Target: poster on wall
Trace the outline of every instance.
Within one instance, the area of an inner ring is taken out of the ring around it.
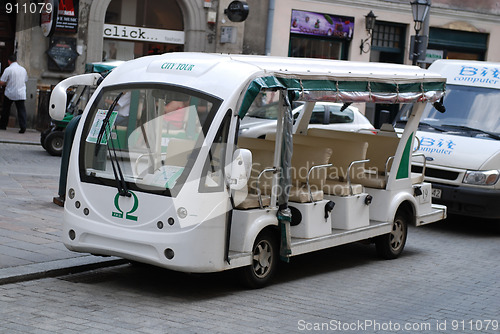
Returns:
[[[342,16],[296,10],[292,10],[291,33],[343,39],[351,40],[352,38],[354,27],[354,17]]]
[[[71,72],[75,70],[75,62],[78,56],[76,49],[76,45],[77,41],[76,38],[73,38],[57,36],[50,39],[50,44],[49,48],[47,52],[48,58],[48,68],[52,71],[56,71]]]
[[[59,0],[44,0],[44,1],[40,10],[40,24],[42,31],[43,35],[46,37],[52,36],[55,30],[57,21],[58,8]]]
[[[78,18],[79,0],[59,0],[58,12],[57,19],[56,27],[56,31],[60,32],[73,33],[78,33]]]

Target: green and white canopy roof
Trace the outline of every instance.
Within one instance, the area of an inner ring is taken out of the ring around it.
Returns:
[[[242,55],[228,55],[184,52],[186,53],[173,53],[139,58],[125,63],[113,71],[102,84],[111,85],[127,82],[132,83],[163,83],[188,87],[228,100],[240,95],[238,110],[240,117],[244,116],[248,108],[261,90],[273,90],[282,89],[295,92],[299,99],[306,101],[376,102],[383,103],[406,103],[430,101],[437,101],[444,93],[446,78],[415,66],[362,62],[340,61],[317,59]]]
[[[295,92],[298,99],[305,101],[360,102],[391,103],[435,102],[444,95],[446,79],[437,74],[422,69],[418,67],[392,64],[370,63],[297,58],[284,58],[232,56],[234,60],[250,61],[261,68],[266,74],[255,78],[248,86],[241,105],[239,115],[243,117],[260,90],[269,90],[284,89]]]

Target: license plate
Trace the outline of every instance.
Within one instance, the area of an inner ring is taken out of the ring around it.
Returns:
[[[442,193],[441,189],[437,189],[433,188],[431,194],[432,198],[436,198],[440,199],[442,194]]]

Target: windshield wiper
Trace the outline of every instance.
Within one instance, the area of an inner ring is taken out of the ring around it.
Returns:
[[[269,118],[264,116],[258,115],[248,115],[248,117],[260,119],[269,119]]]
[[[441,132],[446,132],[447,130],[439,126],[433,125],[426,122],[419,122],[419,127],[423,125],[424,126],[426,126],[432,128]]]
[[[441,132],[446,132],[447,130],[442,128],[442,127],[434,125],[424,122],[419,122],[419,128],[422,126],[430,127],[431,128],[437,130]],[[395,123],[396,125],[401,124],[405,124],[406,126],[407,120],[398,120]]]
[[[131,197],[131,193],[129,191],[124,177],[116,154],[116,150],[114,144],[112,140],[111,141],[110,139],[111,143],[112,150],[109,149],[109,140],[107,145],[111,163],[112,165],[114,176],[117,183],[117,188],[120,196],[122,196]],[[113,151],[113,156],[111,152],[111,151]]]
[[[477,132],[483,134],[485,134],[496,140],[500,140],[500,134],[498,134],[491,132],[479,129],[461,125],[456,125],[444,124],[441,126],[445,127],[449,127],[467,131]]]
[[[104,134],[111,131],[111,129],[108,130],[109,124],[109,120],[119,100],[124,93],[120,92],[111,105],[104,118],[98,135],[95,149],[94,154],[96,157],[99,151],[102,138]]]
[[[119,163],[114,144],[112,138],[107,138],[106,146],[109,152],[109,156],[117,186],[118,192],[120,196],[130,197],[132,195],[129,191]],[[105,132],[107,136],[111,131],[109,120],[119,100],[125,92],[120,92],[111,105],[109,109],[106,114],[100,129],[97,139],[95,151],[95,156],[97,156],[101,146],[101,142]],[[110,147],[110,141],[111,143],[111,150]]]

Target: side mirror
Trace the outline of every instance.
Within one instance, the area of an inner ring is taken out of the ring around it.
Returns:
[[[96,86],[99,81],[102,77],[99,73],[89,73],[75,76],[68,78],[62,81],[56,85],[51,94],[49,105],[49,113],[51,117],[56,120],[62,120],[66,112],[67,93],[67,89],[71,86],[81,85]]]
[[[252,153],[247,149],[238,149],[234,152],[231,167],[231,173],[229,181],[230,188],[233,190],[240,190],[244,188],[247,184],[250,177],[251,170],[252,164]]]

